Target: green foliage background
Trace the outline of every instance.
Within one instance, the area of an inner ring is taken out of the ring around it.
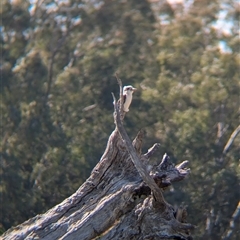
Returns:
[[[183,203],[188,205],[189,221],[197,226],[194,239],[219,239],[226,234],[231,219],[240,199],[239,136],[235,138],[227,154],[223,154],[223,150],[232,133],[239,126],[239,64],[240,60],[239,49],[238,23],[240,11],[239,4],[233,0],[211,1],[185,1],[181,4],[170,4],[166,1],[131,0],[127,1],[98,0],[82,1],[34,1],[20,0],[12,1],[4,0],[1,4],[1,36],[1,123],[1,184],[0,188],[1,200],[1,232],[47,210],[73,193],[85,180],[102,155],[109,135],[114,128],[112,114],[113,110],[111,92],[118,94],[118,86],[114,75],[117,71],[124,84],[130,84],[138,88],[131,106],[131,110],[126,116],[125,127],[132,138],[141,127],[146,130],[145,149],[155,142],[160,142],[162,147],[157,161],[164,152],[170,154],[176,163],[188,158],[192,172],[189,179],[175,186],[165,195],[170,203],[179,205]],[[223,15],[227,29],[217,28]],[[235,240],[240,233],[236,227],[230,238]],[[221,43],[224,49],[218,48]]]

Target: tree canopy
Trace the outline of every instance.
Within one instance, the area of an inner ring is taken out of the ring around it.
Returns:
[[[187,204],[190,222],[196,225],[195,239],[237,239],[238,230],[230,226],[231,221],[236,224],[240,222],[239,217],[234,219],[234,215],[239,209],[240,190],[239,147],[239,81],[240,77],[239,32],[238,23],[240,11],[239,3],[233,0],[211,1],[199,0],[170,3],[166,1],[131,0],[127,1],[94,0],[88,1],[53,1],[3,0],[0,11],[2,16],[0,41],[2,49],[1,65],[1,137],[1,232],[47,210],[73,193],[85,180],[102,155],[109,135],[114,128],[112,117],[113,108],[111,92],[117,92],[118,88],[114,75],[117,71],[126,86],[130,84],[137,88],[130,110],[125,119],[126,129],[132,137],[137,129],[145,129],[148,145],[156,141],[161,143],[160,153],[166,152],[174,159],[191,159],[191,181],[187,181],[176,189],[172,188],[164,193],[169,201]]]

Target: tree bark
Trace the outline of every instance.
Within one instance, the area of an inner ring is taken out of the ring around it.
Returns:
[[[151,166],[148,159],[154,154],[159,146],[159,144],[155,144],[145,155],[141,153],[142,142],[144,137],[143,130],[139,132],[132,144],[122,124],[125,112],[122,112],[122,102],[118,103],[114,100],[114,118],[116,127],[110,136],[108,142],[105,152],[99,162],[92,171],[91,175],[79,189],[71,196],[45,213],[37,216],[15,227],[10,229],[2,235],[2,239],[10,240],[33,239],[37,239],[52,240],[57,239],[74,240],[78,239],[82,240],[95,239],[107,240],[114,239],[137,239],[141,240],[166,239],[192,239],[190,235],[190,231],[194,226],[186,222],[186,209],[182,207],[175,209],[165,201],[162,190],[174,182],[182,180],[189,174],[190,170],[184,167],[188,164],[187,160],[176,166],[170,162],[170,158],[165,154],[160,164],[156,167]],[[120,100],[122,96],[122,92],[120,90]],[[118,79],[121,89],[121,81]]]

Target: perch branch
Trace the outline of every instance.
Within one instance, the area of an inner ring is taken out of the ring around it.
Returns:
[[[122,82],[120,78],[119,78],[117,73],[115,73],[115,76],[119,85],[120,99],[120,105],[119,110],[121,118],[122,121],[124,117],[123,106],[123,93]]]
[[[127,150],[134,164],[140,175],[146,183],[151,189],[156,200],[161,206],[163,208],[165,208],[167,204],[164,199],[161,191],[157,185],[147,172],[144,165],[143,164],[138,157],[136,152],[132,145],[131,141],[124,128],[121,121],[119,111],[117,107],[116,99],[113,93],[112,94],[114,101],[114,115],[116,126],[121,136]]]

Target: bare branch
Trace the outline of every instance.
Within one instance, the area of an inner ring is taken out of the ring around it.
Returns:
[[[171,164],[170,157],[166,154],[165,153],[161,162],[156,168],[152,170],[150,175],[152,176],[154,180],[160,188],[164,188],[170,186],[173,182],[177,182],[182,180],[188,176],[190,172],[190,170],[189,168],[185,168],[188,163],[188,161],[184,161],[176,166],[172,163]]]
[[[226,154],[231,146],[234,140],[239,133],[240,131],[240,124],[233,132],[230,137],[227,143],[224,148],[223,153],[224,154]]]
[[[237,206],[232,216],[229,226],[228,231],[226,233],[222,238],[222,240],[227,240],[231,239],[232,234],[234,229],[235,229],[235,222],[236,222],[238,217],[240,217],[240,201],[239,201]]]
[[[115,94],[112,94],[114,99],[114,115],[116,126],[121,136],[127,150],[134,164],[140,175],[146,183],[151,189],[156,200],[160,205],[159,207],[161,208],[165,208],[167,204],[164,199],[161,191],[155,182],[150,176],[145,168],[144,164],[140,160],[135,150],[132,145],[131,141],[124,128],[122,124],[122,122],[120,118],[120,114],[116,103],[116,99],[114,95]]]
[[[185,168],[186,166],[189,162],[186,160],[176,166],[176,168],[181,169]]]
[[[156,151],[157,150],[159,149],[160,145],[160,143],[155,143],[149,150],[148,148],[148,152],[145,154],[144,155],[148,160]]]
[[[205,235],[208,236],[210,235],[212,230],[213,224],[215,217],[214,209],[212,207],[209,213],[208,214],[208,218],[207,216],[206,222]]]
[[[137,135],[133,141],[133,146],[139,155],[141,155],[142,145],[144,135],[144,131],[142,130],[140,130]]]
[[[119,78],[117,73],[115,73],[115,76],[119,85],[120,90],[119,88],[120,96],[120,108],[119,112],[120,110],[121,119],[122,121],[124,117],[123,108],[123,93],[122,82],[120,78]]]
[[[159,164],[157,168],[160,170],[165,170],[172,169],[174,167],[172,163],[170,161],[170,157],[165,153],[160,164]]]

